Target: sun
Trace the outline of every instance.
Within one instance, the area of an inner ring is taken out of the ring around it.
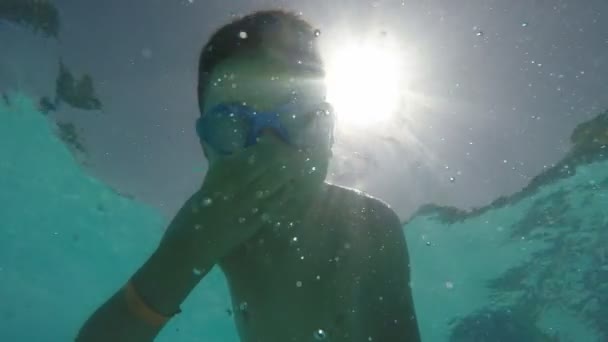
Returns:
[[[403,70],[398,49],[387,44],[370,41],[334,46],[337,50],[329,56],[326,71],[327,98],[334,108],[339,121],[341,125],[367,126],[379,122],[387,121],[397,108],[401,91],[401,82],[403,78]]]

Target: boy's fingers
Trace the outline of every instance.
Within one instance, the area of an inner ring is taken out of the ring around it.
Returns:
[[[255,171],[249,171],[253,173],[247,178],[252,181],[257,182],[269,181],[270,182],[285,181],[290,178],[296,177],[300,171],[304,169],[304,163],[299,156],[285,156],[285,157],[278,159],[268,161],[260,162],[262,165],[256,166],[254,167]]]
[[[282,175],[278,175],[266,174],[259,179],[255,184],[256,191],[260,191],[256,195],[261,192],[262,196],[258,196],[258,199],[266,200],[271,197],[276,195],[276,193],[280,192],[286,185],[289,181],[292,178],[286,174]]]
[[[265,214],[270,220],[274,220],[279,219],[283,212],[282,208],[285,207],[288,203],[289,190],[287,186],[283,186],[263,200],[259,207],[259,211],[260,215]]]

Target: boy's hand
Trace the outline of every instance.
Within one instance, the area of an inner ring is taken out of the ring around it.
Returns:
[[[171,225],[167,238],[176,237],[181,249],[188,248],[201,263],[201,267],[209,267],[216,263],[236,247],[252,237],[264,224],[278,219],[294,206],[294,184],[298,181],[300,185],[305,175],[306,154],[279,142],[270,142],[275,138],[264,135],[259,143],[240,152],[217,161],[208,170],[202,187],[184,206],[178,216],[189,217],[178,224]]]

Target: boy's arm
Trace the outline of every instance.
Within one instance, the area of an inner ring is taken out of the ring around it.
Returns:
[[[210,260],[206,262],[201,257],[200,252],[190,247],[191,243],[170,232],[179,231],[178,226],[187,225],[194,226],[198,218],[191,214],[191,197],[174,218],[161,242],[156,250],[138,271],[130,279],[138,297],[142,299],[148,307],[157,312],[167,316],[178,311],[181,304],[196,285],[213,266],[215,262]],[[76,341],[128,341],[132,342],[143,341],[152,341],[162,328],[163,324],[153,324],[142,319],[129,308],[125,287],[119,290],[92,315],[85,323],[79,332]],[[198,269],[193,273],[194,267]]]
[[[369,315],[366,319],[366,324],[370,327],[366,329],[374,341],[389,341],[420,342],[420,335],[410,285],[410,271],[409,258],[405,238],[400,220],[395,212],[385,204],[381,203],[380,208],[376,209],[376,218],[370,221],[376,234],[378,250],[370,252],[373,261],[368,274],[361,279],[362,292],[361,304]]]

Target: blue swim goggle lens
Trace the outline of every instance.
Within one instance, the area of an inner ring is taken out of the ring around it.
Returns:
[[[329,146],[333,144],[334,113],[333,109],[329,103],[323,102],[305,109],[302,105],[291,103],[282,106],[276,110],[267,112],[257,111],[253,108],[241,103],[221,103],[212,108],[196,121],[196,129],[200,139],[208,144],[221,154],[228,155],[255,144],[260,133],[267,128],[274,130],[278,137],[286,143],[295,147],[304,149],[319,146]]]

